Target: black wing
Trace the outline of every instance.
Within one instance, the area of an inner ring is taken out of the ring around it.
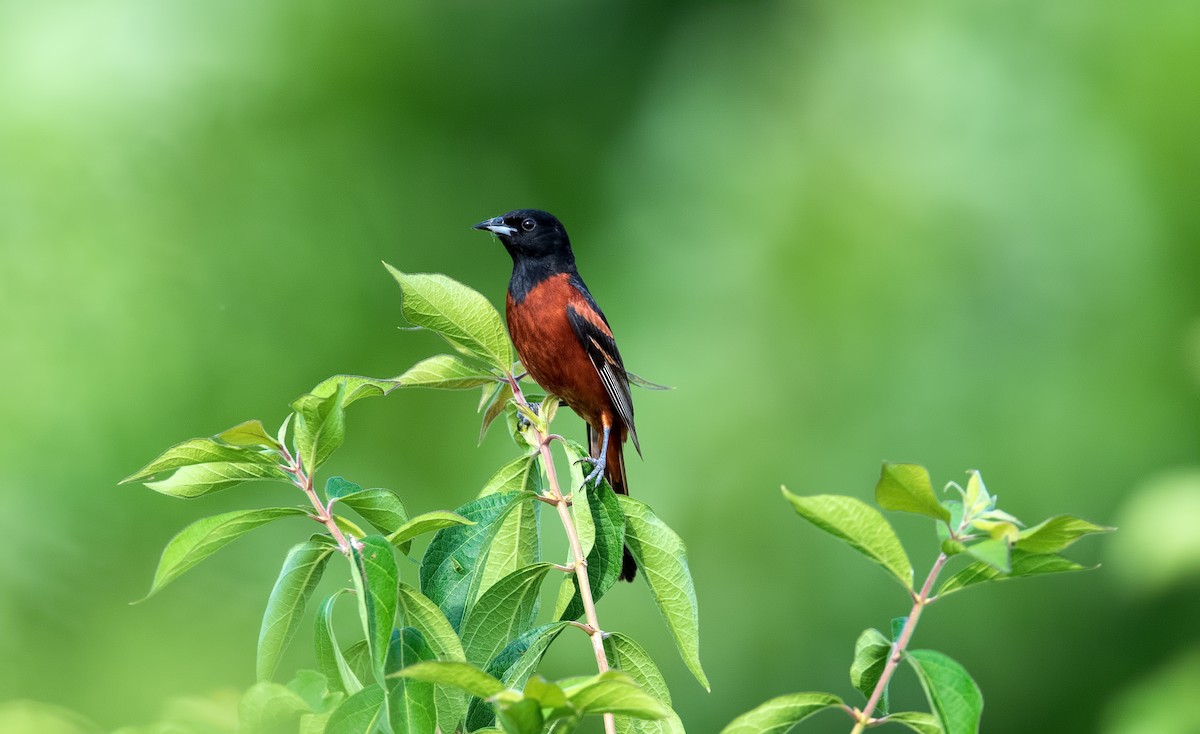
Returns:
[[[567,315],[572,328],[600,377],[606,392],[623,423],[627,426],[637,452],[641,453],[634,422],[634,413],[628,378],[619,352],[613,337],[599,328],[572,305],[567,306]],[[579,288],[593,311],[607,326],[607,321],[585,288]]]

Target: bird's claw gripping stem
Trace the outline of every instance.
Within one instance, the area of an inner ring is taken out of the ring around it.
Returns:
[[[607,457],[608,441],[610,433],[610,427],[606,424],[602,433],[599,456],[594,458],[590,456],[579,459],[577,463],[582,464],[586,463],[592,465],[592,470],[584,479],[583,486],[592,483],[598,488],[600,478],[602,478],[607,464]]]
[[[529,428],[532,424],[527,416],[522,412],[518,410],[517,415],[518,424],[521,429]],[[540,413],[541,401],[536,402],[527,402],[526,405],[534,414]]]
[[[597,459],[589,456],[581,458],[574,463],[581,465],[589,465],[593,469],[584,477],[583,484],[585,486],[591,483],[598,487],[600,478],[602,478],[606,464],[606,462],[602,454],[601,458]]]

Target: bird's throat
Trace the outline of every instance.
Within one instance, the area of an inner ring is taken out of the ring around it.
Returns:
[[[557,256],[534,258],[524,256],[514,258],[514,265],[509,287],[509,294],[516,303],[521,303],[533,288],[551,277],[565,273],[576,274],[577,270],[573,261]]]

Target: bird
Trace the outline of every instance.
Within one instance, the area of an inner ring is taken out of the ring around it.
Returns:
[[[609,324],[578,272],[570,240],[562,223],[550,213],[535,209],[520,209],[477,223],[473,228],[494,233],[514,260],[506,301],[506,320],[510,335],[524,369],[541,387],[574,410],[586,422],[590,457],[584,460],[593,466],[584,484],[603,476],[616,493],[628,495],[623,449],[628,438],[642,456],[634,421],[634,413],[629,378]],[[620,580],[633,581],[638,567],[627,545],[623,548]]]

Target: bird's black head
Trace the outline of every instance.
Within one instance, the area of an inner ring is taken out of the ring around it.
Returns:
[[[474,228],[495,233],[515,261],[524,259],[558,261],[562,264],[573,264],[574,259],[567,233],[557,218],[544,211],[532,209],[521,209],[476,224]]]

